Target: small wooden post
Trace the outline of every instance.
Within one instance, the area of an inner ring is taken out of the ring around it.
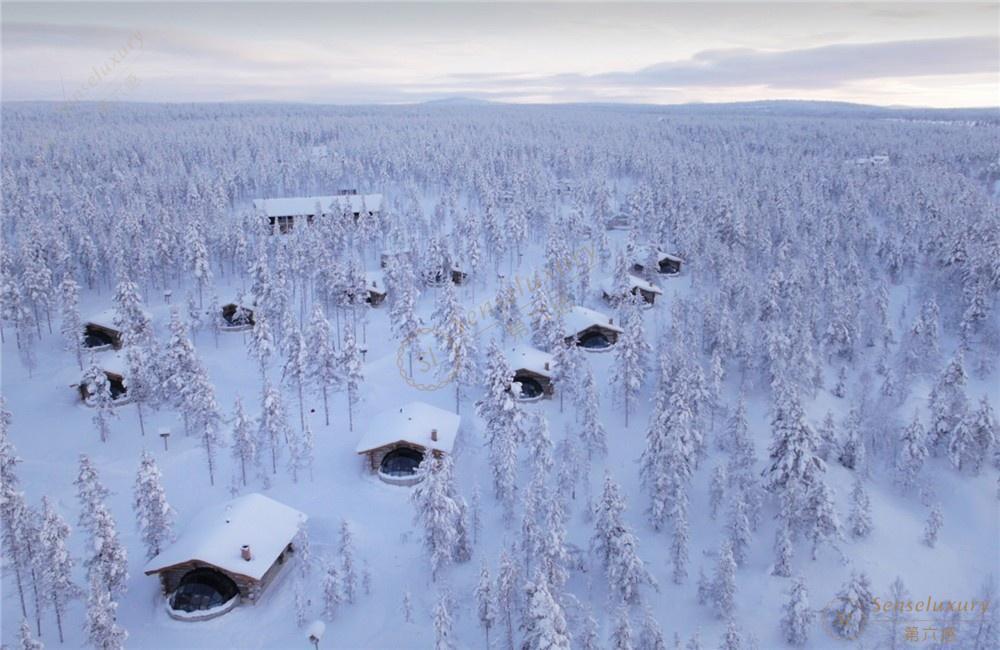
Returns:
[[[171,434],[169,428],[165,427],[159,427],[159,436],[163,439],[164,449],[165,452],[168,451],[168,439]]]

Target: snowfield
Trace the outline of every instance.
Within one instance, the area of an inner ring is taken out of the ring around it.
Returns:
[[[121,105],[104,112],[86,105],[5,104],[3,108],[2,395],[9,417],[0,454],[4,522],[2,643],[20,649],[22,618],[48,648],[310,648],[309,624],[326,621],[320,648],[484,648],[483,612],[491,613],[490,648],[664,648],[678,639],[686,648],[909,648],[996,648],[1000,600],[984,614],[906,613],[895,627],[871,602],[896,600],[889,587],[898,576],[912,601],[996,600],[1000,565],[1000,440],[995,413],[1000,404],[1000,216],[996,117],[958,122],[929,111],[924,121],[776,113],[585,107],[442,106],[338,108],[271,105]],[[292,560],[258,598],[210,621],[171,619],[157,578],[144,575],[151,539],[184,539],[197,548],[197,514],[238,496],[259,492],[308,516]],[[454,447],[416,488],[383,483],[356,451],[373,418],[417,400],[461,416]],[[324,213],[285,234],[271,233],[253,200],[330,195],[341,187],[384,197],[373,216]],[[505,390],[506,351],[522,344],[549,351],[555,359],[553,398],[516,403]],[[132,401],[82,403],[76,385],[89,367],[115,357]],[[123,350],[76,354],[75,325],[107,309],[125,334]],[[559,344],[565,335],[601,322],[588,309],[610,317],[619,340],[601,355]],[[65,544],[74,565],[61,581],[42,522],[42,496],[72,529]],[[630,261],[648,245],[684,258],[679,276],[635,273]],[[140,512],[161,491],[170,507],[137,522],[135,483],[144,452],[161,473],[139,494]],[[219,308],[239,295],[254,309],[254,328],[221,332]],[[601,291],[648,284],[663,292],[648,310],[633,300],[610,306]],[[847,598],[866,619],[856,633],[836,615],[853,576],[866,579],[870,594]],[[80,456],[88,457],[108,495],[79,495]],[[382,271],[388,298],[376,308],[363,302],[366,273]],[[239,398],[247,417],[242,468],[233,408]],[[463,284],[435,281],[455,263],[470,274]],[[490,606],[483,610],[482,565],[489,566]],[[884,166],[843,164],[886,152]],[[60,644],[52,593],[62,605]],[[125,555],[111,553],[110,529]],[[605,227],[624,214],[628,228]]]

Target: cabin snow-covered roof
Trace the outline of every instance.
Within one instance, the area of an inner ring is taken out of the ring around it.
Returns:
[[[460,417],[455,413],[418,401],[414,401],[397,408],[381,412],[371,419],[365,434],[356,447],[357,453],[365,453],[398,442],[404,442],[427,449],[432,449],[448,453],[452,451],[460,423]],[[437,429],[437,441],[431,440],[431,429]]]
[[[525,370],[551,379],[553,371],[553,355],[526,345],[519,345],[505,352],[508,363],[512,371]]]
[[[638,289],[656,294],[662,294],[662,290],[658,287],[647,281],[634,275],[628,274],[629,290]],[[602,282],[601,287],[604,292],[609,295],[614,295],[616,290],[616,283],[614,278],[608,278]]]
[[[94,357],[98,367],[105,371],[124,376],[126,364],[124,356],[119,353],[108,355],[102,355]]]
[[[116,309],[107,309],[93,315],[84,321],[85,325],[91,324],[113,330],[118,331],[118,327],[114,324],[114,320],[116,313]]]
[[[228,572],[260,580],[297,533],[300,524],[308,520],[305,514],[259,493],[253,493],[207,507],[193,518],[176,541],[147,563],[144,572],[148,575],[176,565],[195,560],[212,565]],[[252,559],[248,561],[241,558],[241,548],[244,544],[250,547]]]
[[[575,306],[563,314],[563,319],[564,331],[567,336],[574,335],[596,325],[600,327],[621,333],[625,330],[613,324],[610,317],[600,312],[581,306]]]
[[[363,211],[376,212],[381,209],[382,195],[378,194],[361,195],[357,194],[322,196],[254,199],[253,203],[255,210],[269,217],[315,215],[317,202],[324,214],[331,214],[343,212],[346,207],[353,213],[359,213]]]
[[[635,257],[634,262],[642,263],[646,263],[651,257],[655,258],[657,262],[668,260],[680,263],[683,262],[683,259],[675,255],[668,253],[657,247],[641,247]]]
[[[367,288],[371,291],[381,294],[386,294],[386,290],[383,271],[366,271],[364,275]]]

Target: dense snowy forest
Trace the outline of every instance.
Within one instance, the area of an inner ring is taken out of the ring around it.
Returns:
[[[993,112],[876,112],[775,104],[718,109],[594,106],[431,105],[339,108],[290,105],[111,105],[23,103],[3,105],[2,411],[0,438],[3,534],[2,641],[6,647],[279,648],[328,648],[660,649],[825,647],[990,649],[1000,645],[997,585],[1000,487],[998,359],[1000,355],[1000,126]],[[199,533],[199,511],[260,492],[302,513],[286,567],[258,597],[211,621],[175,620],[149,561]],[[386,483],[358,450],[373,417],[419,401],[460,416],[452,452],[425,455],[413,486]],[[338,195],[382,196],[378,209],[320,211],[283,232],[254,206],[253,200]],[[550,360],[552,394],[524,400],[507,352],[519,344]],[[577,305],[604,315],[613,340],[604,350],[575,345]],[[85,327],[102,313],[116,340]],[[663,254],[681,264],[679,272],[655,272]]]

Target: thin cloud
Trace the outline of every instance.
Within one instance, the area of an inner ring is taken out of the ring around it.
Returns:
[[[992,36],[830,45],[812,48],[773,52],[745,48],[701,51],[687,60],[658,63],[632,72],[616,72],[593,75],[566,74],[534,79],[534,82],[575,85],[587,84],[668,87],[735,87],[760,86],[783,89],[832,88],[849,82],[873,79],[987,73],[1000,74],[1000,41]],[[494,80],[505,83],[522,83],[523,79],[507,78]]]

